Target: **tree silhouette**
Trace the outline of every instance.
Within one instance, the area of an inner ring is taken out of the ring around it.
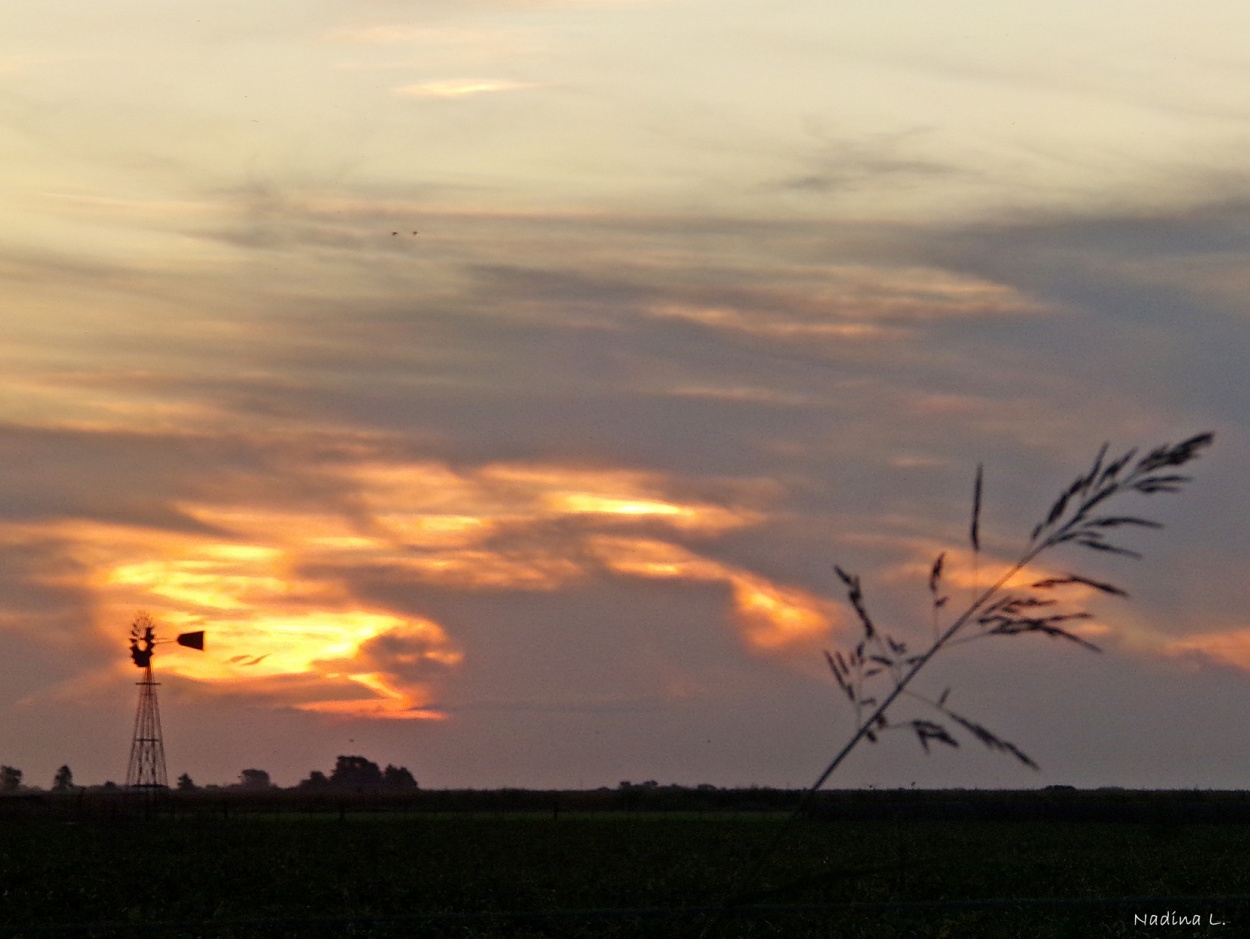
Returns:
[[[241,771],[239,784],[242,789],[249,790],[269,790],[272,786],[268,772],[260,769],[249,768]]]
[[[20,769],[5,765],[0,765],[0,791],[9,792],[17,791],[21,787],[22,773]]]
[[[410,791],[419,788],[417,781],[406,767],[388,764],[384,771],[375,763],[360,755],[339,755],[330,776],[314,769],[306,779],[299,782],[296,788],[304,790],[329,790],[363,792],[380,790],[395,791]]]
[[[176,788],[181,791],[195,791],[197,788],[189,774],[184,773],[177,779]]]
[[[415,790],[419,788],[417,782],[410,771],[405,767],[388,764],[381,775],[384,788],[392,790]]]
[[[56,792],[65,792],[73,789],[73,778],[71,769],[66,765],[62,765],[56,772],[52,786],[52,790]]]
[[[302,789],[322,790],[330,788],[330,781],[323,772],[315,770],[310,772],[309,777],[297,783],[297,788]]]
[[[377,764],[360,755],[350,756],[339,755],[329,781],[334,788],[359,790],[380,788],[383,781],[382,773]]]

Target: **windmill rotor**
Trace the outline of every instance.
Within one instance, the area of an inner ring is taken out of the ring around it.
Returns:
[[[142,612],[137,615],[131,627],[129,644],[132,661],[138,668],[149,668],[156,641],[154,626],[148,614]]]

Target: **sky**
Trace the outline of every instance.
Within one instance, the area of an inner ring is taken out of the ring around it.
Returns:
[[[150,613],[163,637],[205,629],[206,651],[160,645],[155,658],[170,775],[223,784],[256,767],[287,787],[346,754],[409,767],[423,787],[615,787],[619,782],[807,786],[855,727],[823,657],[858,636],[833,564],[860,575],[873,617],[917,648],[933,636],[926,575],[943,549],[954,610],[1014,559],[1058,492],[1109,442],[1113,453],[1216,433],[1186,492],[1117,507],[1167,524],[1125,536],[1142,560],[1055,552],[1030,573],[1108,578],[1131,596],[1074,595],[1093,617],[1077,627],[1101,652],[1042,637],[989,638],[942,651],[916,684],[1019,746],[1042,767],[1036,772],[969,739],[928,755],[904,732],[856,750],[831,786],[1095,786],[1241,788],[1250,741],[1250,488],[1250,170],[1250,7],[1234,0],[1028,4],[707,0],[114,0],[47,0],[0,10],[0,761],[45,787],[64,763],[80,784],[124,779],[137,691],[125,640],[139,610]],[[972,558],[967,533],[975,467],[984,464],[981,556]]]

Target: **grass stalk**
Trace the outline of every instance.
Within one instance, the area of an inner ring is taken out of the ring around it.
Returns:
[[[943,630],[938,623],[947,598],[940,591],[945,553],[937,555],[930,572],[934,638],[926,651],[908,656],[906,645],[878,629],[865,605],[860,579],[834,566],[862,628],[862,637],[852,650],[825,655],[838,684],[856,709],[856,729],[805,791],[793,811],[735,881],[715,917],[700,934],[706,939],[719,933],[732,909],[750,900],[750,891],[779,847],[810,808],[816,794],[863,741],[876,742],[878,732],[899,727],[912,730],[927,753],[930,742],[959,746],[947,722],[970,733],[986,746],[1007,753],[1036,770],[1037,764],[1015,745],[946,707],[947,690],[935,701],[909,691],[910,685],[944,647],[990,636],[1010,637],[1034,633],[1064,639],[1098,652],[1097,647],[1070,630],[1068,624],[1088,617],[1088,613],[1049,613],[1055,601],[1047,595],[1057,587],[1082,586],[1116,596],[1128,595],[1109,583],[1076,574],[1040,579],[1023,588],[1008,589],[1008,584],[1047,551],[1069,544],[1105,553],[1139,557],[1137,553],[1109,540],[1107,533],[1125,527],[1161,528],[1159,523],[1138,516],[1110,515],[1102,511],[1110,500],[1127,493],[1149,494],[1177,492],[1191,478],[1171,471],[1197,458],[1213,441],[1213,435],[1205,432],[1174,445],[1161,445],[1134,462],[1135,449],[1108,463],[1104,444],[1089,471],[1078,476],[1058,497],[1044,520],[1035,527],[1023,552],[988,586],[978,591],[981,544],[980,531],[984,470],[977,466],[969,533],[974,565],[972,600]],[[904,694],[938,710],[941,720],[917,719],[891,724],[890,711]],[[879,697],[868,695],[864,688],[871,679],[889,681],[890,687]],[[980,631],[969,634],[969,626],[981,626]]]

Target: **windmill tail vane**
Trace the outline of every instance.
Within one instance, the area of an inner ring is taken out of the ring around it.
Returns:
[[[153,679],[152,658],[157,644],[173,641],[185,647],[202,651],[204,647],[204,632],[200,631],[178,634],[173,640],[161,639],[156,635],[155,626],[148,614],[140,612],[131,626],[129,645],[130,655],[135,666],[143,669],[143,679],[137,683],[140,690],[126,777],[126,788],[145,790],[168,789],[168,781],[163,740],[156,689],[160,684]]]

